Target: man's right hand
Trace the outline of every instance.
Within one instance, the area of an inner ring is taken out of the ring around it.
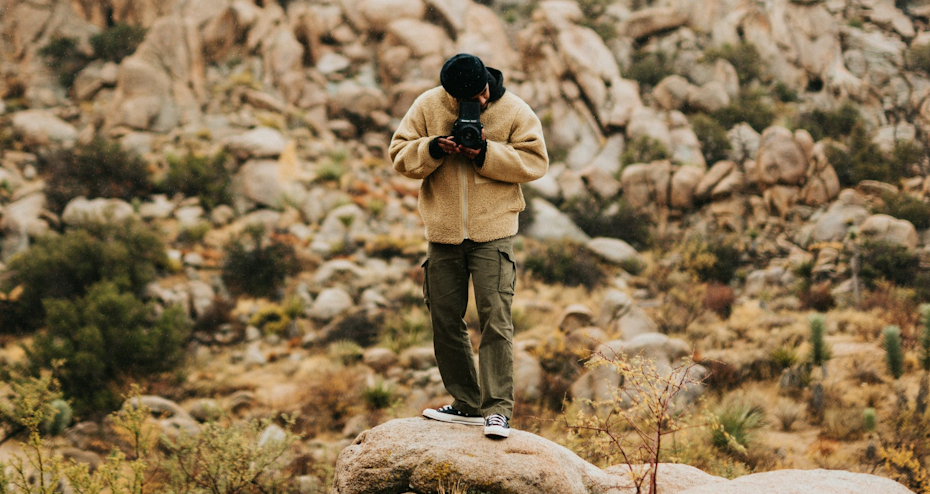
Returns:
[[[438,140],[438,145],[447,155],[460,154],[462,150],[462,147],[456,144],[451,136],[449,137],[440,137]]]

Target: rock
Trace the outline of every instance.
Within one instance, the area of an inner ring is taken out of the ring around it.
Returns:
[[[799,191],[798,187],[790,186],[777,185],[767,189],[763,193],[763,198],[768,210],[781,218],[785,218],[797,201],[799,195]]]
[[[663,79],[657,84],[653,90],[653,97],[659,105],[666,110],[680,110],[688,103],[690,94],[697,89],[683,77],[679,75],[672,75]]]
[[[326,288],[317,297],[313,304],[307,311],[307,315],[311,318],[326,322],[331,320],[336,317],[347,312],[355,305],[351,295],[341,288]]]
[[[704,176],[704,172],[701,168],[694,166],[682,166],[673,173],[671,181],[670,203],[671,207],[681,210],[689,210],[693,205],[695,197],[695,193]]]
[[[648,107],[643,106],[633,110],[626,128],[626,135],[630,143],[642,137],[648,137],[660,142],[665,146],[667,150],[671,151],[672,147],[671,133],[667,125],[656,111]]]
[[[521,63],[520,53],[513,49],[508,33],[509,28],[495,10],[486,5],[476,2],[467,2],[452,0],[427,0],[436,5],[441,3],[458,5],[453,8],[466,9],[466,14],[462,20],[464,22],[463,29],[456,38],[456,51],[470,53],[480,57],[486,65],[500,69],[507,75],[508,70]],[[452,21],[453,26],[461,21]]]
[[[674,7],[652,7],[639,10],[633,13],[627,20],[622,23],[618,30],[624,35],[636,39],[647,37],[659,32],[676,28],[685,24],[688,19],[680,10]]]
[[[741,191],[744,185],[745,181],[743,173],[738,170],[734,170],[718,183],[711,192],[711,197],[713,200],[717,200],[731,196]]]
[[[726,89],[722,83],[716,81],[712,81],[703,85],[689,93],[687,102],[690,108],[710,112],[715,112],[729,105],[731,101]]]
[[[624,339],[631,339],[645,334],[656,333],[660,330],[655,322],[644,310],[634,305],[629,307],[627,311],[621,315],[614,325],[614,332],[620,335]]]
[[[848,233],[850,226],[858,226],[869,217],[869,213],[865,206],[865,200],[851,189],[841,191],[838,199],[816,222],[810,238],[814,242],[842,241]]]
[[[726,133],[731,145],[731,148],[728,154],[730,159],[738,163],[742,163],[747,160],[752,160],[756,158],[761,142],[761,135],[746,123],[744,122],[733,127]]]
[[[198,280],[193,280],[188,282],[187,286],[190,302],[194,317],[199,319],[206,314],[213,304],[216,294],[212,286],[205,282]]]
[[[624,136],[620,133],[609,136],[596,156],[591,162],[590,166],[603,170],[613,177],[616,176],[622,167],[620,157],[624,149],[625,141]]]
[[[866,16],[870,21],[886,30],[893,30],[905,38],[913,38],[916,34],[915,28],[909,17],[894,5],[878,2],[870,4],[870,10],[866,10]]]
[[[224,143],[229,150],[235,154],[241,159],[256,158],[269,158],[278,157],[286,148],[287,142],[281,132],[276,129],[268,127],[258,127],[241,134],[227,138]]]
[[[437,366],[434,351],[432,347],[412,347],[403,351],[400,356],[400,361],[404,367],[417,370],[426,370]]]
[[[538,360],[532,355],[525,351],[516,351],[514,355],[514,378],[514,394],[521,399],[530,401],[539,400],[542,396],[543,381],[545,373]]]
[[[8,260],[14,255],[28,249],[30,238],[36,238],[48,232],[49,226],[41,217],[45,207],[46,199],[43,193],[31,193],[6,206],[5,210],[0,207],[0,231],[3,235],[2,244],[2,260]]]
[[[569,239],[581,242],[587,242],[589,238],[571,219],[546,200],[539,198],[534,198],[531,203],[535,213],[535,219],[524,234],[537,240],[546,240]]]
[[[387,348],[376,347],[365,350],[363,357],[363,362],[377,372],[383,373],[399,362],[398,355],[393,351]]]
[[[176,206],[174,202],[170,201],[164,194],[157,194],[152,196],[151,197],[151,201],[142,203],[139,208],[139,215],[144,219],[165,219],[171,216],[174,211]]]
[[[567,333],[579,328],[589,326],[594,315],[592,311],[586,306],[582,304],[573,304],[564,309],[558,320],[557,328],[561,331]]]
[[[660,206],[668,205],[668,197],[669,183],[671,179],[671,164],[667,161],[658,161],[647,164],[636,164],[627,166],[620,177],[624,196],[631,207],[642,208],[653,203]]]
[[[898,245],[906,247],[910,251],[914,251],[918,245],[918,237],[916,229],[910,221],[898,219],[888,215],[883,214],[871,215],[863,221],[859,228],[860,235],[865,239],[874,241],[883,242],[893,245]]]
[[[621,190],[621,184],[608,172],[600,168],[590,166],[581,172],[580,177],[584,182],[585,187],[603,200],[610,200],[615,198]]]
[[[422,18],[426,11],[426,6],[422,0],[360,0],[356,6],[358,12],[366,21],[369,29],[379,32],[384,31],[392,21],[399,19],[412,19],[417,20]]]
[[[641,262],[640,256],[636,250],[626,242],[620,239],[603,237],[593,239],[586,244],[586,247],[603,260],[621,266],[631,262],[637,263]]]
[[[760,146],[756,158],[756,181],[766,186],[778,183],[790,185],[799,185],[805,176],[808,166],[808,160],[801,145],[796,141],[792,132],[784,127],[773,126],[766,129],[761,136]]]
[[[768,494],[805,494],[813,492],[825,494],[871,494],[875,493],[890,494],[911,494],[911,491],[895,481],[874,475],[836,470],[799,470],[787,469],[746,475],[729,481],[692,487],[679,492],[679,494],[746,494],[764,492]]]
[[[263,160],[250,160],[242,166],[233,178],[233,188],[241,193],[241,197],[262,205],[274,208],[280,208],[286,197],[297,201],[307,194],[301,185],[292,181],[284,173],[279,161]]]
[[[127,220],[135,216],[134,208],[128,203],[119,199],[110,199],[100,198],[89,200],[81,196],[70,201],[66,206],[62,214],[62,221],[69,225],[75,226],[88,223],[119,223]]]
[[[464,490],[509,492],[515,494],[616,494],[633,488],[627,472],[620,471],[610,474],[582,460],[566,448],[528,432],[513,430],[506,441],[490,441],[467,426],[452,425],[422,418],[394,419],[360,434],[337,458],[332,494],[359,494],[371,492],[435,492],[440,485],[457,483]],[[684,475],[711,482],[715,479],[690,467],[662,464],[659,470],[659,489],[668,487],[662,473],[667,471],[677,484]]]
[[[170,439],[177,439],[181,434],[189,435],[198,434],[200,425],[183,408],[173,401],[155,395],[143,395],[126,400],[122,406],[123,410],[143,406],[147,408],[155,418],[163,433]]]
[[[12,115],[12,127],[15,133],[21,136],[25,144],[42,146],[53,144],[57,144],[69,147],[73,145],[77,138],[77,131],[73,126],[46,110],[24,110]]]
[[[723,179],[738,169],[734,162],[725,160],[718,162],[712,166],[702,178],[694,190],[694,196],[701,201],[710,198],[712,192]]]
[[[388,102],[387,97],[379,88],[364,86],[352,81],[348,81],[339,85],[335,94],[330,97],[329,104],[332,115],[350,115],[356,118],[368,118],[370,114],[387,108]]]

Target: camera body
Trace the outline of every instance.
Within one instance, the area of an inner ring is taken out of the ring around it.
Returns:
[[[453,126],[452,135],[456,144],[473,149],[480,149],[482,146],[482,132],[483,126],[480,121],[481,107],[480,103],[476,101],[459,101],[459,115]]]

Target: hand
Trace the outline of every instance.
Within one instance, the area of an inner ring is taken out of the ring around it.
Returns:
[[[461,154],[470,159],[475,159],[481,151],[481,149],[477,149],[469,148],[459,145],[454,142],[454,137],[441,137],[438,141],[439,146],[447,155],[457,154]],[[485,138],[484,131],[482,128],[482,142]]]

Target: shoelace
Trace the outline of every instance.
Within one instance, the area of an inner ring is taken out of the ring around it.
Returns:
[[[487,426],[492,426],[507,427],[507,419],[499,414],[493,414],[487,418]]]
[[[456,409],[450,405],[445,405],[437,410],[437,411],[447,413],[451,413],[456,414],[462,416],[466,416],[468,415]]]

